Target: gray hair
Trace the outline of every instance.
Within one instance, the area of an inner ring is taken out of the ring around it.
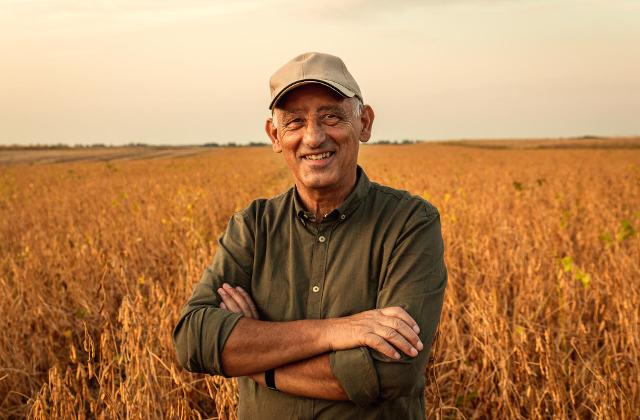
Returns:
[[[354,119],[360,118],[362,114],[364,107],[363,101],[359,97],[355,96],[350,98],[346,98],[345,101],[350,101],[352,108],[352,114]],[[277,128],[277,120],[275,117],[275,106],[272,110],[272,123],[275,128]]]
[[[348,100],[352,101],[353,113],[354,118],[359,118],[362,114],[364,107],[363,101],[362,101],[359,97],[355,96],[351,98]]]

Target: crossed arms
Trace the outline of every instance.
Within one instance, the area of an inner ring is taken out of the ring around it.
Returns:
[[[276,368],[276,384],[281,391],[296,395],[329,400],[350,400],[360,406],[366,406],[381,400],[421,394],[424,388],[424,369],[440,315],[447,276],[443,258],[443,249],[438,213],[423,212],[409,221],[404,232],[396,242],[383,286],[378,292],[376,308],[342,318],[272,322],[260,321],[250,296],[241,290],[251,290],[251,274],[254,257],[252,253],[255,238],[251,228],[254,224],[245,213],[235,215],[230,222],[227,232],[221,239],[213,264],[208,267],[183,312],[174,332],[174,340],[180,364],[189,371],[229,376],[249,376],[262,385],[264,370]],[[227,289],[226,296],[218,291],[226,281],[242,289]]]
[[[400,355],[392,345],[404,352],[408,357],[415,357],[424,347],[418,336],[419,327],[406,311],[399,307],[371,310],[347,317],[321,320],[305,320],[281,323],[273,322],[257,322],[258,312],[249,294],[240,287],[234,288],[226,284],[217,290],[223,300],[221,307],[244,315],[244,319],[239,320],[222,353],[222,362],[225,372],[232,376],[250,376],[257,382],[264,385],[263,371],[278,367],[276,376],[278,389],[294,395],[331,400],[349,400],[346,392],[331,370],[328,351],[345,350],[366,346],[379,351],[392,359],[400,359]]]

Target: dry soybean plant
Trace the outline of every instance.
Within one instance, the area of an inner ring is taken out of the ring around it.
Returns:
[[[440,209],[450,279],[438,337],[427,369],[426,414],[431,418],[637,418],[640,414],[640,241],[636,232],[640,224],[640,148],[559,148],[554,149],[490,148],[422,144],[362,147],[360,162],[372,180],[408,190],[429,200]],[[0,411],[0,417],[67,418],[236,418],[237,389],[235,380],[192,374],[179,369],[170,335],[181,307],[216,250],[216,241],[233,212],[246,206],[253,198],[274,196],[293,183],[281,158],[264,148],[227,148],[192,156],[150,160],[118,160],[35,165],[17,164],[0,167]]]

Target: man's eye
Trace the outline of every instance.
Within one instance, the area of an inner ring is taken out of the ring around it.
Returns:
[[[294,118],[296,119],[289,120],[286,124],[287,127],[292,127],[299,126],[303,122],[301,118]]]
[[[326,114],[323,116],[323,120],[329,124],[336,123],[341,119],[336,115],[334,114]]]

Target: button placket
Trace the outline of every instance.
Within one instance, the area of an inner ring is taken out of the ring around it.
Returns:
[[[317,319],[321,318],[322,311],[322,307],[321,303],[323,294],[322,291],[324,285],[326,270],[326,265],[329,239],[332,230],[326,226],[319,226],[317,231],[313,249],[312,266],[312,271],[309,293],[307,303],[307,317],[311,319]]]

